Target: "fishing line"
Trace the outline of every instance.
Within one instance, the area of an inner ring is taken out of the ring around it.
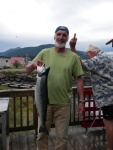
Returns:
[[[99,114],[101,110],[101,108],[100,108],[97,115],[95,117],[93,121],[88,129],[88,130],[85,135],[83,135],[84,138],[88,138],[89,133],[96,120],[97,119]]]
[[[52,134],[51,136],[49,131],[49,137],[54,146],[55,146],[55,144],[52,138]],[[50,130],[51,130],[51,129],[50,128]]]

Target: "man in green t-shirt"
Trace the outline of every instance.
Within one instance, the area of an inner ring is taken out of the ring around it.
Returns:
[[[46,67],[50,67],[50,70],[48,76],[48,95],[49,103],[47,109],[46,124],[48,131],[50,128],[52,119],[54,121],[56,130],[56,142],[55,149],[58,150],[67,150],[68,132],[70,116],[70,112],[71,92],[72,80],[74,76],[75,78],[79,95],[81,103],[79,103],[78,110],[79,115],[82,115],[84,110],[84,102],[83,85],[83,81],[81,77],[83,73],[80,60],[78,56],[76,54],[65,48],[65,46],[68,40],[69,36],[69,31],[67,27],[63,26],[60,26],[56,28],[54,38],[55,42],[55,46],[51,48],[45,49],[42,50],[34,59],[31,64],[27,65],[26,68],[26,72],[30,72],[37,68],[37,65],[41,66],[43,62],[44,63]],[[44,133],[38,133],[37,144],[37,149],[40,150],[47,150],[48,148],[48,137],[49,136]],[[38,123],[39,125],[40,123],[40,117],[39,115]]]

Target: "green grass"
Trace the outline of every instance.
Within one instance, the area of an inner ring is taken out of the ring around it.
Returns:
[[[26,127],[27,123],[27,104],[26,97],[22,97],[22,115],[23,127],[25,125]],[[19,126],[20,126],[20,114],[21,116],[20,111],[20,104],[21,106],[20,102],[20,98],[18,97],[16,97],[15,107],[16,111],[16,125]],[[9,108],[9,110],[10,114],[9,112],[10,127],[13,127],[14,125],[14,110],[13,112],[14,108],[14,103],[13,99],[10,99]],[[28,101],[29,105],[29,124],[32,124],[33,122],[33,102],[32,98],[29,97],[29,103]]]
[[[10,111],[9,116],[9,121],[10,119],[9,123],[9,126],[12,127],[14,126],[14,103],[13,99],[10,99],[9,106],[9,113]],[[26,97],[22,97],[22,113],[23,117],[22,115],[23,125],[25,125],[26,127],[27,121],[27,116],[26,111],[27,113],[27,104]],[[16,125],[19,126],[20,126],[20,97],[16,97],[16,103],[15,101],[16,107],[15,105],[16,111]],[[29,124],[32,124],[33,122],[33,102],[32,97],[29,97],[29,103],[28,101],[29,105]],[[2,86],[0,84],[0,90],[5,90],[10,89],[10,87]]]
[[[0,90],[5,90],[10,89],[10,87],[0,85]]]

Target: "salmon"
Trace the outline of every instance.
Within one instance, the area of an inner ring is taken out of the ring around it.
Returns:
[[[47,81],[48,75],[50,68],[51,67],[45,67],[45,65],[44,65],[40,67],[38,65],[37,70],[37,80],[35,90],[35,100],[38,113],[38,114],[40,118],[41,123],[39,129],[39,133],[44,132],[48,135],[49,135],[49,133],[46,126],[46,122],[47,106],[49,102],[48,95]]]

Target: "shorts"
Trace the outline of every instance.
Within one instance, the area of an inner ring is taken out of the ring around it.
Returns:
[[[103,113],[103,118],[107,119],[108,120],[113,120],[113,105],[109,105],[111,106],[106,106],[102,107]]]

